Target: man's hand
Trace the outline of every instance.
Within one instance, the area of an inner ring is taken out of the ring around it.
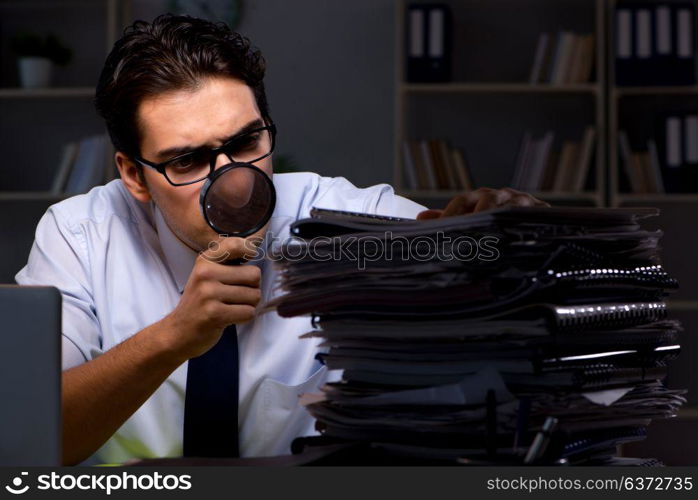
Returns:
[[[173,312],[163,320],[171,326],[173,334],[172,347],[189,358],[198,356],[206,352],[218,342],[226,326],[246,322],[253,319],[257,305],[261,298],[260,282],[261,274],[259,267],[252,265],[230,265],[233,260],[253,258],[256,254],[255,248],[249,240],[235,237],[221,238],[216,247],[200,254],[191,273],[179,303]]]
[[[203,253],[198,257],[178,305],[172,313],[88,362],[63,372],[62,380],[63,428],[63,463],[72,465],[83,461],[103,445],[131,415],[140,408],[171,374],[188,359],[201,355],[217,343],[225,327],[230,324],[248,321],[254,316],[255,308],[260,299],[260,269],[253,265],[226,265],[224,261],[255,257],[256,251],[251,241],[232,237],[219,240],[218,248]]]
[[[539,206],[550,207],[549,204],[534,197],[527,193],[508,188],[499,189],[483,188],[456,196],[449,202],[445,209],[431,209],[423,211],[417,215],[417,220],[425,220],[458,215],[471,214],[485,210],[509,205],[524,206]]]

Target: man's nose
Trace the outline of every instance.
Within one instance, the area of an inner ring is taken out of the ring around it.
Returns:
[[[219,152],[216,156],[214,162],[214,170],[220,168],[220,167],[228,164],[232,162],[231,161],[228,157],[227,155],[222,152]]]

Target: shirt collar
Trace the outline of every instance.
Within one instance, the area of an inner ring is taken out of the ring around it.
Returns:
[[[194,266],[198,253],[193,250],[183,243],[170,229],[157,206],[153,203],[154,220],[160,243],[167,265],[176,283],[179,292],[182,293]]]

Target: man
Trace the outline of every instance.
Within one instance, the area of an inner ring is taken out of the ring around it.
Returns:
[[[224,253],[230,260],[255,257],[254,247],[235,237],[222,239],[204,222],[198,198],[203,181],[213,170],[233,161],[250,161],[272,177],[272,155],[275,131],[264,92],[264,60],[247,39],[219,25],[187,17],[161,16],[151,23],[137,22],[126,31],[107,58],[97,87],[96,104],[114,143],[120,179],[52,206],[40,221],[28,263],[15,277],[19,284],[56,285],[63,294],[63,396],[64,462],[71,465],[91,458],[100,462],[122,462],[134,457],[181,456],[189,360],[200,357],[217,346],[227,325],[236,325],[239,354],[239,450],[242,457],[289,453],[291,439],[313,433],[313,419],[297,404],[297,394],[316,389],[331,377],[315,359],[317,342],[297,338],[313,327],[307,318],[282,319],[274,313],[256,314],[256,306],[274,296],[274,270],[266,260],[233,267],[217,260]],[[480,190],[457,197],[443,210],[429,210],[397,195],[385,184],[360,190],[343,178],[326,178],[308,172],[273,176],[278,198],[271,222],[252,237],[285,236],[292,221],[307,216],[311,206],[408,217],[431,218],[474,212],[504,204],[543,204],[529,195],[511,190]]]

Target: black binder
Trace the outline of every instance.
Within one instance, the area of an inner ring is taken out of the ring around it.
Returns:
[[[446,82],[452,79],[452,33],[453,27],[452,14],[449,6],[445,4],[410,4],[407,10],[405,23],[406,78],[408,82]]]
[[[673,3],[659,2],[653,3],[643,2],[621,2],[617,4],[612,22],[614,27],[615,82],[620,86],[691,85],[696,82],[695,51],[695,6],[688,2]]]
[[[671,193],[694,193],[698,184],[698,165],[688,163],[688,144],[686,130],[686,119],[688,115],[697,115],[698,111],[683,110],[666,111],[657,115],[654,122],[654,130],[662,177],[666,192]],[[670,165],[668,161],[669,139],[669,123],[671,119],[678,121],[678,164]]]

